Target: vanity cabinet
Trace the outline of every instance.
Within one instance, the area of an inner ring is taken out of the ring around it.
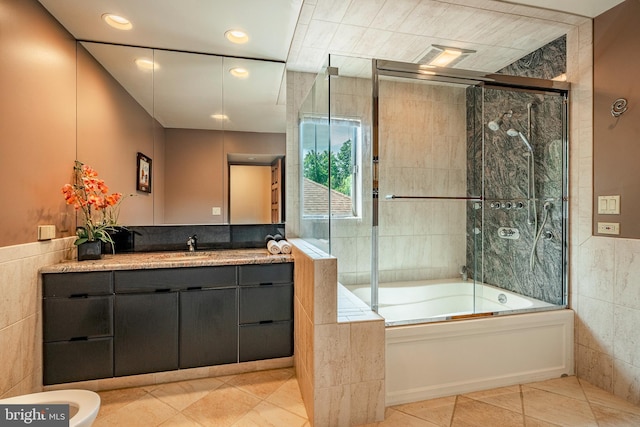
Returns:
[[[239,316],[239,362],[290,356],[293,354],[293,264],[273,264],[271,265],[259,265],[239,266],[240,311]]]
[[[43,341],[44,385],[76,381],[113,377],[113,312],[114,300],[111,272],[89,272],[84,273],[50,274],[43,276]]]
[[[234,265],[105,271],[82,273],[48,273],[43,275],[44,385],[242,362],[293,355],[293,263],[276,264]]]

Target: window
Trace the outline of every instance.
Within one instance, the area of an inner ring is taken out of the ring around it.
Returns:
[[[303,217],[312,217],[321,218],[329,216],[328,210],[331,205],[331,216],[344,218],[360,216],[361,206],[361,124],[359,120],[343,119],[333,119],[330,126],[326,118],[312,118],[306,117],[301,120],[300,127],[301,163]]]

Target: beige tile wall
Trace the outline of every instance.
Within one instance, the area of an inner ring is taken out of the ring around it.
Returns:
[[[309,419],[317,426],[337,425],[342,426],[357,425],[383,420],[385,404],[384,395],[384,321],[380,318],[368,321],[338,323],[337,300],[337,259],[322,252],[301,239],[291,239],[294,245],[295,271],[295,292],[294,305],[295,327],[294,337],[296,374]]]
[[[455,277],[466,260],[466,205],[462,201],[386,200],[384,196],[390,194],[410,196],[466,196],[466,100],[464,87],[436,85],[426,83],[382,80],[380,84],[380,226],[380,282]]]
[[[42,334],[41,285],[38,272],[41,267],[59,262],[70,257],[74,254],[73,242],[75,237],[48,241],[1,247],[0,252],[0,362],[0,398],[26,394],[42,390]]]
[[[568,35],[568,79],[572,82],[570,179],[571,189],[571,248],[570,304],[576,313],[576,363],[578,376],[600,387],[636,404],[640,404],[640,334],[637,327],[640,322],[640,297],[638,282],[640,275],[640,241],[633,239],[620,239],[592,236],[593,128],[592,110],[593,106],[593,80],[592,26],[590,21],[581,25]]]

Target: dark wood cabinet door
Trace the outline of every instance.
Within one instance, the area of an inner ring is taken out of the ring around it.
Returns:
[[[237,363],[238,323],[237,296],[237,287],[224,289],[214,289],[181,291],[180,296],[180,368],[186,368],[233,363]]]
[[[156,293],[130,294],[118,294],[115,301],[114,352],[115,375],[120,376],[172,370],[178,369],[178,292],[158,292]]]

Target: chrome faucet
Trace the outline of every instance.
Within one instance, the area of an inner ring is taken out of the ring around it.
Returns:
[[[189,237],[187,241],[188,251],[191,252],[195,252],[197,249],[197,236],[195,233],[194,235]]]
[[[460,273],[463,281],[467,281],[468,280],[468,276],[467,267],[466,265],[462,265],[460,268]]]

